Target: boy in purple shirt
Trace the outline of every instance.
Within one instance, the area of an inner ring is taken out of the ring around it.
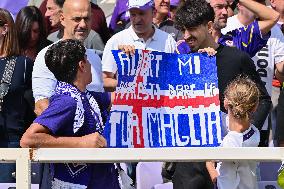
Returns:
[[[99,108],[107,107],[109,96],[93,94],[86,90],[86,85],[90,83],[92,78],[91,73],[91,66],[87,59],[85,54],[86,50],[83,45],[78,41],[69,39],[58,42],[49,48],[45,56],[47,66],[55,76],[58,81],[54,94],[50,99],[49,107],[41,114],[27,130],[24,134],[21,140],[21,147],[39,148],[40,147],[67,148],[105,148],[107,144],[105,139],[102,135],[104,129],[101,112],[104,112]],[[51,164],[53,174],[52,188],[57,188],[61,187],[65,188],[92,189],[114,189],[119,188],[118,175],[116,170],[113,164],[90,164],[84,163],[80,164],[70,163],[60,163],[58,164]],[[104,103],[98,104],[95,98],[100,99],[104,99]]]

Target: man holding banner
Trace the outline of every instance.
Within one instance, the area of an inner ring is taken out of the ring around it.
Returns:
[[[117,84],[117,76],[116,74],[117,70],[117,66],[113,57],[111,50],[117,50],[119,47],[119,45],[132,45],[136,49],[141,49],[171,53],[175,52],[176,43],[172,36],[168,33],[164,32],[157,28],[151,23],[154,17],[154,4],[153,0],[129,0],[128,9],[130,13],[130,20],[131,26],[128,28],[114,35],[107,43],[105,47],[102,59],[102,68],[103,72],[104,86],[107,91],[114,91]]]
[[[220,92],[220,96],[219,96],[221,107],[224,116],[226,111],[223,103],[224,95],[224,91],[229,82],[241,74],[249,76],[257,85],[261,93],[260,106],[264,104],[271,105],[271,100],[256,70],[253,62],[247,54],[235,48],[227,47],[216,43],[210,33],[213,29],[214,17],[214,11],[210,4],[200,0],[188,0],[181,6],[176,15],[176,24],[178,28],[184,31],[184,37],[192,52],[196,52],[200,49],[211,47],[217,51],[216,60],[218,80],[218,84]],[[187,188],[189,187],[193,189],[209,189],[213,188],[213,184],[207,170],[204,162],[202,163],[178,163],[173,178],[174,188],[181,189]],[[254,116],[260,119],[265,118],[269,112],[265,111],[260,114]],[[225,121],[223,121],[223,125],[225,125]]]

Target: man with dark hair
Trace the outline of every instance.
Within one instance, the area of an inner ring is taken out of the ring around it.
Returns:
[[[50,99],[50,105],[40,116],[36,118],[34,122],[27,130],[24,134],[21,140],[21,147],[37,148],[41,147],[52,148],[102,148],[107,146],[107,142],[102,135],[103,131],[103,125],[101,112],[95,98],[86,90],[86,86],[92,81],[91,66],[85,54],[86,50],[80,41],[69,39],[58,42],[51,46],[45,54],[46,64],[58,81],[55,89],[55,93]],[[119,189],[118,176],[113,164],[92,164],[82,163],[78,164],[70,163],[57,163],[52,165],[52,189],[67,188],[77,188],[104,189],[106,188]]]
[[[184,32],[184,39],[189,46],[192,52],[196,52],[200,49],[203,49],[209,47],[214,49],[217,51],[216,58],[218,81],[218,85],[220,92],[220,107],[221,105],[223,128],[225,125],[225,121],[226,111],[223,103],[224,95],[224,91],[229,82],[236,78],[240,74],[249,76],[257,85],[262,94],[259,103],[260,105],[264,103],[271,105],[270,98],[258,74],[255,69],[253,62],[247,54],[235,48],[224,46],[215,42],[211,34],[214,28],[214,10],[210,5],[203,0],[187,0],[178,10],[176,14],[176,26]],[[212,180],[216,180],[216,175],[212,175],[211,179],[206,167],[206,162],[201,162],[199,163],[177,163],[175,172],[173,178],[174,188],[181,189],[187,188],[196,189],[210,189],[214,187]],[[263,113],[267,116],[268,112]]]
[[[258,18],[258,20],[250,24],[246,27],[237,29],[229,32],[225,35],[222,34],[220,30],[227,26],[228,11],[229,3],[225,0],[205,0],[209,2],[215,13],[214,25],[210,32],[216,42],[228,46],[232,46],[236,47],[241,50],[246,52],[252,57],[262,48],[265,46],[270,35],[269,31],[275,24],[279,18],[279,14],[275,11],[263,5],[252,0],[238,0],[242,5],[253,12]],[[190,52],[190,48],[184,43],[179,43],[177,48],[180,53],[186,53]]]

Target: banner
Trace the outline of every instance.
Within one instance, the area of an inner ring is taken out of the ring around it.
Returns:
[[[105,127],[105,136],[108,142],[109,147],[129,148],[160,147],[183,147],[218,146],[221,142],[221,116],[216,61],[216,57],[210,57],[206,54],[195,53],[191,54],[173,54],[143,50],[136,50],[135,55],[129,56],[120,51],[112,51],[115,60],[118,67],[118,85],[116,89],[115,98],[110,115]]]

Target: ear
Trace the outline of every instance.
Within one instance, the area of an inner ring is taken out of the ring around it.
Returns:
[[[210,33],[212,33],[213,29],[214,31],[213,25],[214,27],[214,22],[210,21],[207,23],[208,31]]]
[[[85,71],[86,67],[85,69],[86,65],[86,62],[83,60],[82,59],[79,63],[78,71],[83,72],[83,73],[87,71]]]
[[[60,22],[62,26],[65,26],[64,20],[65,20],[62,10],[60,11],[60,15],[59,19],[60,17]]]
[[[228,101],[225,97],[224,102],[224,107],[228,112]]]
[[[7,33],[9,29],[8,24],[4,24],[3,29],[1,34],[5,36]]]

